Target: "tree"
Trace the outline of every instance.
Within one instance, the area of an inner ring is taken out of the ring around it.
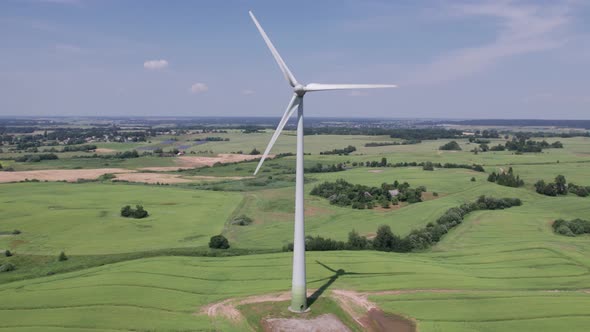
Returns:
[[[475,177],[472,177],[471,180],[471,182],[476,182],[476,181]]]
[[[383,167],[387,166],[387,160],[384,156],[381,160],[380,166]]]
[[[209,244],[209,248],[218,249],[227,249],[230,247],[229,242],[223,235],[216,235],[212,237],[211,236]]]
[[[555,182],[558,196],[559,195],[563,195],[567,194],[568,190],[567,189],[567,182],[564,176],[563,175],[559,175],[555,178]]]
[[[462,149],[456,141],[451,141],[439,147],[439,150],[452,150],[459,151]]]
[[[375,237],[373,240],[373,245],[374,249],[381,251],[390,251],[394,248],[394,243],[396,239],[389,226],[385,225],[381,225],[378,229]]]
[[[369,241],[368,241],[366,237],[362,236],[361,236],[354,230],[352,230],[349,234],[348,236],[347,249],[355,250],[359,250],[366,249],[368,246]]]
[[[432,171],[434,170],[434,166],[432,162],[428,161],[426,162],[425,162],[423,166],[423,170],[428,171]]]
[[[64,261],[68,260],[68,258],[65,253],[65,252],[62,251],[59,255],[58,257],[58,261]]]
[[[260,153],[260,151],[255,148],[253,148],[253,150],[248,154],[253,155],[259,155]]]
[[[6,257],[10,257],[13,256],[13,255],[10,250],[5,250],[4,254]]]

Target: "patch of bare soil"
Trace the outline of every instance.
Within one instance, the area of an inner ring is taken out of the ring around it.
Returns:
[[[434,196],[432,192],[423,192],[422,195],[422,199],[423,201],[427,201],[437,199],[440,197],[438,196]]]
[[[99,148],[95,149],[95,152],[98,153],[109,153],[116,152],[117,150],[105,148]]]
[[[327,214],[331,212],[330,210],[325,208],[314,206],[307,205],[305,208],[305,215],[306,217],[310,217],[319,215],[323,214]]]
[[[231,154],[230,154],[220,154],[215,157],[182,156],[177,158],[176,163],[184,167],[190,167],[194,168],[208,166],[212,166],[217,163],[228,163],[239,162],[258,159],[262,156],[258,155]],[[269,155],[269,159],[275,156],[273,155]]]
[[[312,319],[280,318],[276,318],[264,319],[263,324],[264,330],[270,332],[283,332],[298,331],[321,332],[342,332],[351,331],[348,327],[341,322],[334,314],[324,314]]]
[[[382,170],[368,170],[369,173],[381,173],[384,171]]]
[[[367,331],[399,332],[413,332],[417,330],[414,323],[400,316],[395,315],[386,313],[381,310],[373,308],[368,311],[367,315],[360,318],[360,320]]]
[[[134,182],[151,183],[149,184],[160,183],[165,183],[169,184],[180,183],[185,183],[192,182],[193,180],[182,178],[177,174],[155,173],[123,173],[121,174],[116,174],[116,179],[125,181]]]
[[[368,300],[368,294],[384,295],[389,294],[401,294],[405,292],[427,291],[438,292],[442,290],[419,290],[365,293],[346,290],[332,290],[331,295],[340,305],[343,310],[347,313],[366,331],[394,331],[391,327],[395,328],[395,331],[412,332],[416,331],[415,323],[403,317],[386,313],[379,309],[376,304]],[[312,319],[268,318],[264,320],[263,325],[266,331],[351,331],[337,317],[331,314],[325,314]],[[290,300],[290,292],[285,292],[249,297],[242,299],[229,299],[202,307],[198,313],[206,314],[210,317],[220,317],[235,321],[239,321],[245,319],[237,308],[240,305],[267,302],[281,302]],[[312,294],[313,290],[308,290],[308,297]]]
[[[224,164],[228,163],[239,162],[258,159],[262,156],[258,155],[229,154],[228,154],[220,154],[215,157],[193,156],[181,156],[174,159],[174,162],[179,166],[155,167],[150,167],[140,168],[140,170],[157,171],[174,171],[184,169],[190,169],[208,166],[212,166],[218,163]],[[274,155],[269,155],[269,159],[274,157]]]
[[[224,317],[233,321],[240,320],[244,318],[236,307],[240,305],[265,302],[280,302],[290,300],[290,292],[285,292],[283,293],[277,293],[248,297],[241,300],[229,299],[216,303],[210,304],[203,307],[200,311],[201,314],[206,314],[210,317]],[[311,296],[311,293],[307,294]]]
[[[362,293],[345,290],[334,290],[332,294],[340,304],[342,309],[348,313],[365,331],[391,331],[412,332],[416,331],[415,323],[403,317],[386,313],[379,309],[376,304],[368,300],[368,293]]]
[[[135,172],[134,170],[130,170],[118,168],[104,168],[100,169],[86,169],[64,170],[41,170],[29,171],[7,172],[0,172],[0,183],[13,182],[36,179],[40,181],[63,181],[74,182],[80,179],[95,179],[103,174],[112,173],[124,173]]]

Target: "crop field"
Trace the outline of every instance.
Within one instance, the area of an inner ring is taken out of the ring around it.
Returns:
[[[480,210],[471,213],[431,248],[402,254],[375,250],[307,252],[307,287],[321,299],[310,307],[314,315],[330,311],[340,318],[349,314],[346,303],[358,309],[368,304],[415,322],[418,331],[587,331],[590,324],[590,235],[571,237],[554,234],[551,224],[555,219],[590,219],[590,198],[571,194],[551,198],[534,192],[536,180],[552,181],[559,173],[575,184],[590,186],[590,139],[586,137],[564,138],[548,137],[547,142],[562,141],[564,149],[545,149],[542,153],[470,152],[477,144],[457,138],[462,151],[439,151],[450,139],[426,140],[419,144],[365,147],[364,143],[402,141],[388,136],[318,135],[306,136],[306,165],[347,163],[344,171],[306,174],[306,234],[345,242],[351,229],[372,239],[380,225],[388,225],[396,235],[404,236],[435,221],[450,208],[474,201],[480,196],[521,198],[523,205],[503,210]],[[183,170],[143,171],[193,180],[167,185],[88,180],[77,183],[49,182],[2,183],[0,189],[0,249],[12,251],[13,257],[0,257],[0,264],[14,263],[16,270],[0,273],[0,331],[231,331],[260,330],[247,307],[240,317],[231,315],[244,299],[276,297],[282,306],[291,283],[291,253],[281,251],[292,240],[294,201],[294,156],[270,159],[256,177],[252,177],[256,160]],[[226,133],[163,135],[150,138],[150,142],[96,143],[100,149],[109,149],[109,153],[160,148],[165,150],[186,146],[187,156],[208,156],[264,148],[272,132],[246,134],[231,129]],[[372,187],[396,181],[427,187],[422,202],[359,210],[330,204],[329,200],[309,194],[315,185],[340,179]],[[26,163],[0,159],[1,165],[19,170],[117,168],[136,170],[147,167],[177,167],[178,157],[145,156],[129,159],[71,158],[82,153],[60,154],[60,159]],[[353,162],[379,161],[384,157],[389,162],[426,162],[484,165],[485,173],[459,168],[386,167],[351,166]],[[526,183],[517,189],[486,181],[490,173],[504,171],[511,167]],[[144,219],[122,218],[120,213],[122,206],[141,204],[150,214]],[[280,137],[272,153],[295,152],[292,133]],[[223,234],[232,246],[227,250],[207,248],[211,235]],[[353,144],[358,150],[349,155],[322,155],[318,153],[348,146]],[[251,218],[253,223],[241,226],[231,221],[242,214]],[[198,139],[212,136],[230,139],[196,144]],[[361,330],[350,317],[342,320],[354,330]],[[62,250],[70,258],[66,261],[56,260]],[[506,142],[502,139],[492,139],[490,146]]]

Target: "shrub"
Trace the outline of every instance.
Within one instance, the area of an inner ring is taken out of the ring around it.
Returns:
[[[223,235],[216,235],[212,237],[211,236],[209,244],[209,248],[218,249],[227,249],[230,247],[229,242]]]
[[[139,219],[147,217],[149,215],[147,211],[144,209],[142,205],[136,205],[136,208],[134,212],[133,213],[133,217],[137,219]]]
[[[1,265],[0,266],[0,273],[3,272],[9,272],[14,270],[17,268],[11,263],[5,263]]]
[[[244,226],[250,225],[253,221],[251,218],[245,215],[241,215],[236,217],[231,221],[231,224],[237,225]]]
[[[6,257],[10,257],[13,256],[13,255],[10,250],[5,250],[4,254]]]
[[[248,154],[253,155],[259,155],[260,153],[260,151],[255,148],[253,148],[253,150]]]
[[[476,182],[476,181],[475,177],[472,177],[470,181],[472,182]]]
[[[64,261],[68,260],[68,258],[65,253],[65,252],[62,251],[58,256],[58,261]]]
[[[21,234],[21,231],[17,229],[15,230],[14,231],[13,229],[12,234],[15,235]]]
[[[131,205],[125,205],[121,210],[121,216],[124,217],[130,217],[132,214],[132,210],[130,206]]]
[[[131,208],[128,204],[121,209],[121,213],[120,213],[122,217],[132,217],[137,219],[141,219],[146,217],[149,216],[149,212],[145,210],[142,205],[136,205],[135,209]]]

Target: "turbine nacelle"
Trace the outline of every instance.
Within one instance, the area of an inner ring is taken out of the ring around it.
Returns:
[[[305,86],[301,85],[302,84],[297,84],[293,89],[295,94],[300,97],[303,97],[307,91]]]

